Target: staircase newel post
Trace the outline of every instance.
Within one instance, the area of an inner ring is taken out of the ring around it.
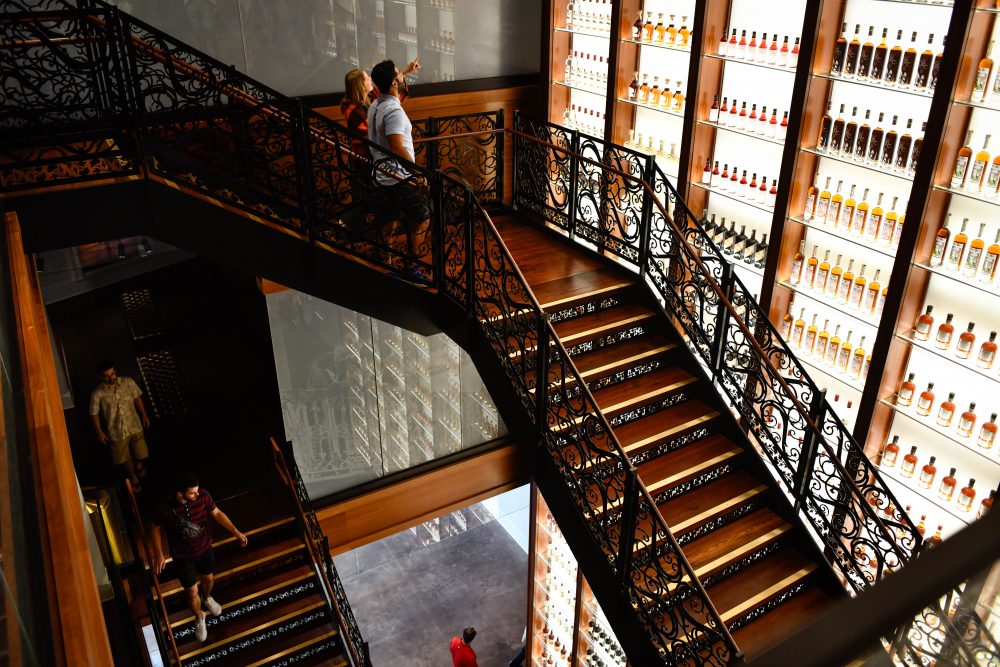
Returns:
[[[718,379],[721,374],[722,367],[724,362],[726,342],[730,316],[728,308],[720,301],[717,305],[714,326],[715,341],[712,352],[712,368],[714,379]],[[721,282],[721,286],[725,299],[731,302],[734,289],[734,272],[732,264],[724,261]]]
[[[796,486],[794,490],[795,505],[794,510],[797,515],[801,509],[811,480],[814,461],[817,455],[820,439],[820,432],[806,427],[800,453],[800,458],[796,478]],[[825,419],[826,407],[826,389],[821,389],[814,395],[810,408],[810,417],[820,430]]]
[[[538,347],[535,368],[536,420],[536,426],[543,439],[546,432],[548,401],[547,397],[548,387],[548,373],[549,359],[548,350],[550,341],[549,322],[549,315],[545,313],[539,313],[539,326],[537,338]]]
[[[627,586],[630,580],[631,557],[635,538],[639,493],[638,470],[626,459],[624,494],[619,542],[618,571],[620,582],[623,587]]]
[[[650,249],[651,227],[654,194],[652,185],[655,174],[655,159],[653,155],[648,155],[643,168],[642,180],[644,184],[643,191],[643,199],[641,211],[638,256],[640,278],[644,278],[647,272],[647,266]]]
[[[521,150],[520,146],[521,142],[521,137],[517,134],[513,134],[512,139],[513,153],[512,182],[512,194],[511,205],[513,210],[517,211],[517,194],[519,190],[519,163]],[[520,111],[514,110],[514,128],[515,132],[519,130],[521,126],[519,121],[520,115]]]

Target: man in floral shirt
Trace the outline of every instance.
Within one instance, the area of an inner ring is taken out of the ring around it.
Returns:
[[[123,467],[134,487],[138,489],[140,476],[145,476],[144,462],[148,457],[148,449],[143,430],[149,428],[150,421],[141,397],[142,391],[131,378],[117,376],[113,361],[102,361],[96,369],[102,380],[100,385],[92,392],[89,411],[94,429],[101,444],[109,444],[113,462]],[[102,418],[107,428],[102,428]]]

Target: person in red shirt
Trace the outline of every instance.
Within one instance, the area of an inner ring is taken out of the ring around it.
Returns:
[[[473,627],[468,627],[463,630],[461,638],[456,636],[451,640],[450,649],[453,660],[453,667],[478,667],[476,655],[470,645],[477,633]]]

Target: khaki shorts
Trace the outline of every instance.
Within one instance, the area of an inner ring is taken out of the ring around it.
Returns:
[[[113,463],[117,465],[121,465],[132,459],[139,461],[148,458],[148,449],[143,432],[139,432],[119,441],[113,440],[110,441],[110,447]]]

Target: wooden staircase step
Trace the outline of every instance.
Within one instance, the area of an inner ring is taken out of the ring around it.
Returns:
[[[656,402],[692,386],[697,383],[697,378],[678,366],[668,366],[624,382],[618,383],[597,391],[593,394],[598,406],[608,419],[641,406]]]
[[[554,279],[606,268],[607,264],[594,254],[575,247],[569,241],[557,238],[533,224],[526,224],[515,215],[499,215],[491,217],[504,243],[525,279],[530,286],[539,285]]]
[[[315,594],[279,603],[273,607],[269,607],[262,613],[252,613],[244,615],[227,624],[213,626],[205,643],[198,642],[194,637],[178,645],[178,649],[182,662],[186,663],[199,656],[215,653],[221,649],[263,633],[299,617],[326,610],[326,604],[319,592]]]
[[[268,486],[223,498],[215,498],[217,505],[244,533],[276,522],[280,520],[294,517],[294,504],[286,486],[279,484]],[[229,533],[216,524],[210,522],[213,534],[223,538],[228,537]]]
[[[564,346],[569,347],[577,344],[617,333],[651,321],[655,315],[654,311],[641,304],[635,303],[629,303],[554,324],[553,327]]]
[[[709,587],[707,593],[726,624],[730,624],[741,618],[804,581],[818,568],[817,564],[808,558],[800,551],[792,547],[783,547],[776,552]]]
[[[300,537],[296,536],[259,548],[254,548],[250,546],[232,554],[232,556],[221,562],[217,560],[215,580],[218,586],[225,580],[236,575],[278,562],[284,558],[307,554],[306,548]],[[183,590],[178,579],[172,578],[161,583],[161,590],[166,601],[181,594]]]
[[[254,577],[230,586],[220,585],[213,588],[213,596],[223,607],[223,615],[217,620],[225,622],[229,612],[251,602],[265,598],[286,589],[311,583],[316,590],[320,590],[321,584],[318,580],[312,583],[312,580],[316,575],[311,563],[298,563],[258,577]],[[194,622],[194,616],[185,603],[184,607],[170,615],[170,624],[175,632],[181,631]],[[215,619],[210,619],[210,627]]]
[[[207,667],[272,667],[276,665],[320,665],[338,667],[348,664],[343,653],[344,649],[340,633],[331,622],[321,622],[294,629],[225,657],[218,661],[209,662]],[[185,662],[185,667],[189,667],[189,663]]]
[[[615,434],[627,454],[633,456],[647,449],[666,442],[686,432],[708,424],[721,415],[711,406],[698,399],[691,399],[671,408],[654,413],[615,428]]]
[[[779,643],[823,611],[833,602],[833,598],[818,586],[808,586],[805,590],[766,614],[740,628],[732,635],[736,644],[744,653],[748,659],[753,659],[769,648]]]
[[[294,517],[290,516],[283,518],[279,518],[270,523],[260,525],[244,532],[248,539],[257,542],[263,540],[269,542],[284,539],[293,534],[297,533],[297,525]],[[234,536],[227,532],[218,533],[216,530],[212,530],[213,540],[212,545],[216,552],[216,559],[235,549],[240,549]],[[173,562],[173,556],[167,555],[166,562],[168,566]],[[213,521],[209,524],[214,526]],[[169,576],[170,572],[165,570]]]
[[[651,332],[639,337],[622,342],[616,345],[603,347],[596,350],[575,356],[573,360],[583,379],[589,383],[606,376],[640,365],[667,354],[676,348],[676,344],[669,341],[666,337]]]
[[[561,277],[531,285],[531,288],[543,310],[550,313],[590,303],[611,297],[618,297],[632,290],[636,281],[622,270],[611,267],[602,267],[594,270]]]
[[[655,496],[700,474],[734,460],[743,453],[742,448],[720,435],[712,435],[705,438],[658,457],[638,466],[639,477],[651,495]]]
[[[764,548],[788,533],[793,528],[783,518],[768,508],[762,508],[693,541],[684,546],[684,552],[699,578],[703,579],[722,570],[728,566]]]
[[[736,471],[659,505],[659,510],[673,533],[678,537],[722,515],[763,496],[769,487],[744,471]]]

